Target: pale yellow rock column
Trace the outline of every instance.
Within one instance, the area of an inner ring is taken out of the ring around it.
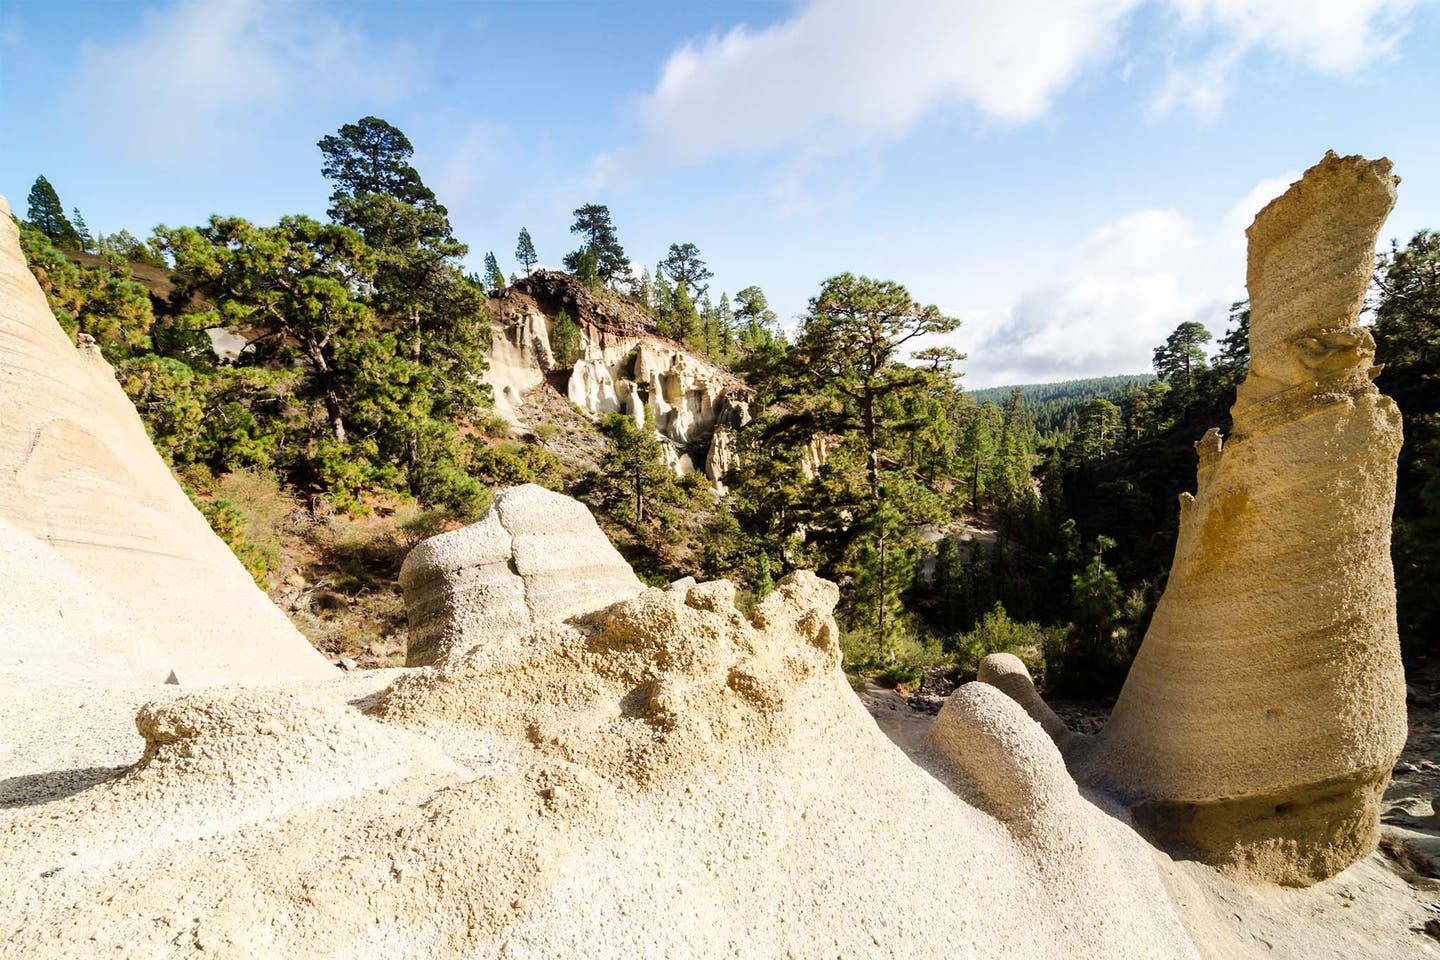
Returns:
[[[1259,214],[1249,230],[1248,284],[1251,300],[1251,369],[1233,409],[1234,435],[1225,441],[1214,430],[1199,442],[1198,493],[1183,496],[1179,540],[1167,587],[1109,723],[1095,742],[1075,742],[1068,755],[1082,776],[1115,790],[1131,803],[1139,828],[1173,851],[1259,878],[1301,885],[1331,876],[1371,850],[1377,838],[1379,800],[1407,732],[1389,541],[1402,422],[1395,404],[1374,387],[1374,342],[1356,320],[1371,276],[1377,234],[1396,198],[1389,161],[1329,155]]]

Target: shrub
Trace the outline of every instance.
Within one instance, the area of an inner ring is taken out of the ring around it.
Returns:
[[[1036,670],[1043,661],[1040,642],[1040,629],[1037,624],[1012,620],[1001,603],[997,602],[970,631],[960,636],[955,645],[959,664],[968,671],[975,669],[983,658],[993,653],[1008,652],[1019,656],[1031,670]]]

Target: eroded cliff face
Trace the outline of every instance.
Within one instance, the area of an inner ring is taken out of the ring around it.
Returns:
[[[0,674],[163,683],[172,673],[181,684],[282,682],[322,678],[334,672],[259,589],[191,503],[152,446],[139,417],[94,343],[73,346],[63,333],[27,265],[8,208],[0,198],[0,585]]]
[[[641,312],[619,299],[590,291],[567,274],[541,271],[515,285],[490,306],[493,318],[490,381],[495,392],[497,412],[515,424],[524,424],[523,396],[553,372],[562,376],[566,398],[594,419],[618,412],[632,417],[643,428],[648,415],[670,466],[680,475],[700,470],[717,482],[734,463],[734,446],[729,437],[715,441],[717,432],[738,430],[751,420],[751,392],[733,375],[671,342],[648,332]],[[580,328],[579,355],[570,370],[558,370],[550,340],[556,316],[563,308]]]
[[[1198,492],[1183,496],[1178,544],[1166,589],[1109,722],[1095,739],[1057,734],[1079,776],[1115,792],[1130,804],[1139,827],[1173,851],[1253,877],[1299,886],[1332,876],[1374,848],[1381,796],[1406,737],[1405,689],[1397,632],[1389,540],[1402,421],[1394,403],[1375,388],[1374,339],[1356,321],[1372,271],[1377,234],[1396,198],[1390,162],[1329,154],[1258,215],[1248,232],[1251,368],[1236,397],[1231,438],[1212,430],[1199,443]],[[1049,727],[1043,706],[1021,699]]]

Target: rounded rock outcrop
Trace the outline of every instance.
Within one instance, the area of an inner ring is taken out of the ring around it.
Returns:
[[[639,593],[644,587],[598,526],[584,504],[534,484],[504,489],[477,523],[424,540],[407,555],[400,576],[410,626],[407,665],[431,664],[449,651],[531,627],[599,609]]]

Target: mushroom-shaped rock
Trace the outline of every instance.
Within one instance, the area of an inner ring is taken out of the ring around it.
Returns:
[[[990,654],[982,660],[977,669],[977,681],[994,686],[1017,702],[1057,745],[1063,749],[1073,735],[1065,724],[1041,698],[1025,665],[1016,655],[1007,653]]]
[[[636,596],[645,588],[597,525],[584,504],[534,484],[504,489],[476,524],[424,540],[406,557],[400,576],[410,628],[407,665],[432,664],[445,653],[543,623],[558,622]]]

